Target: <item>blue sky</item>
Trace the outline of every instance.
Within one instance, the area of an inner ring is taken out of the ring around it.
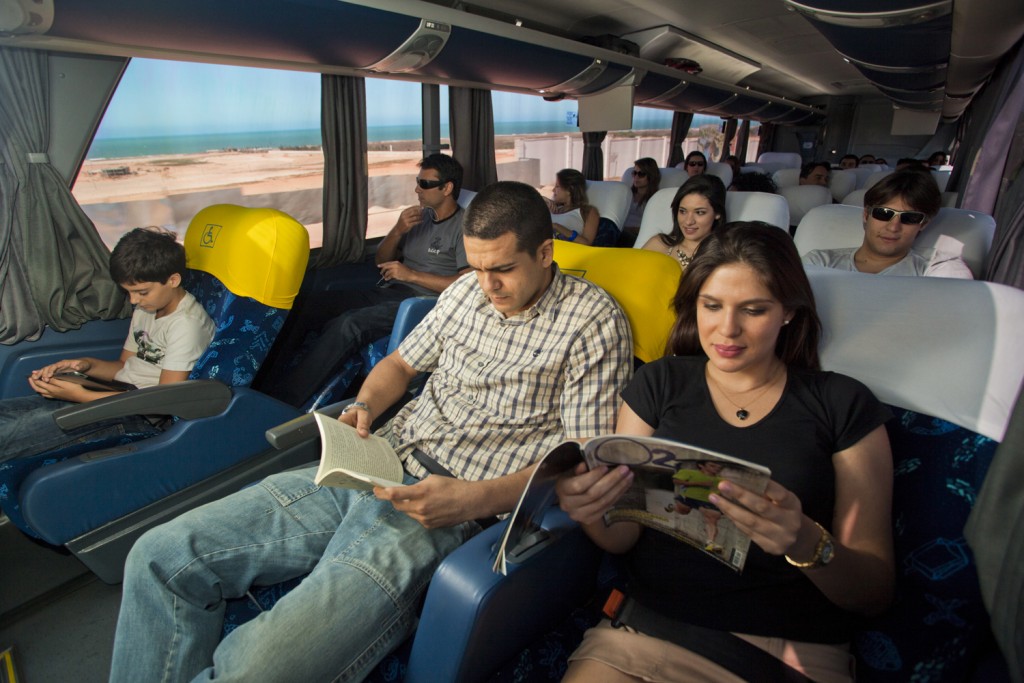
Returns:
[[[98,138],[107,138],[206,133],[317,129],[320,125],[319,74],[158,60],[134,59],[126,71],[98,132]],[[420,122],[420,85],[413,83],[367,78],[368,125],[412,125]],[[565,121],[565,112],[576,112],[577,104],[572,99],[550,104],[539,97],[494,91],[492,98],[496,121]],[[633,128],[669,128],[671,112],[636,107]],[[442,120],[447,120],[447,97],[441,97]]]

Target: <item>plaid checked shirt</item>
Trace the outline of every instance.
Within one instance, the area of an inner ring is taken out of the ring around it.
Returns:
[[[536,461],[565,439],[592,436],[613,431],[621,392],[631,377],[633,353],[630,329],[626,317],[612,297],[591,282],[562,274],[554,264],[554,280],[533,307],[507,319],[490,305],[472,273],[460,278],[442,293],[435,307],[403,342],[398,350],[403,360],[417,370],[432,372],[421,395],[401,410],[384,431],[403,460],[408,473],[423,478],[428,473],[410,454],[414,447],[428,454],[459,478],[470,480],[491,479],[518,471]]]

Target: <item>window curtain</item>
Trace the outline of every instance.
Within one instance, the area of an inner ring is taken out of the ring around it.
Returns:
[[[726,158],[730,153],[730,148],[737,131],[737,121],[734,117],[726,120],[724,135],[720,157],[717,161],[724,162]]]
[[[449,86],[449,121],[452,155],[463,167],[463,188],[477,192],[497,181],[497,176],[495,156],[493,110],[490,90]]]
[[[606,137],[607,132],[584,132],[582,136],[584,143],[582,165],[582,173],[587,180],[604,181],[604,160],[603,151],[601,146]]]
[[[761,123],[759,142],[757,152],[758,160],[762,154],[772,150],[774,136],[776,128],[775,124],[769,122]]]
[[[736,153],[741,165],[746,163],[750,130],[750,120],[746,119],[741,122],[738,134],[738,143]]]
[[[693,118],[693,112],[676,112],[673,113],[670,135],[670,141],[669,156],[666,165],[668,167],[674,167],[685,159],[685,154],[683,151],[683,145],[688,135]]]
[[[49,57],[46,51],[0,48],[0,343],[9,344],[37,338],[47,326],[59,332],[74,329],[92,319],[112,319],[129,315],[130,307],[123,292],[109,275],[109,252],[90,221],[71,194],[68,183],[49,162]]]
[[[987,268],[981,279],[1024,288],[1024,179],[1021,172],[1024,167],[1024,118],[1020,115],[1024,108],[1024,41],[1006,61],[964,114],[969,120],[970,130],[977,132],[972,137],[961,141],[949,187],[963,187],[960,206],[992,215],[996,223],[996,230],[990,250]]]
[[[363,257],[368,215],[367,135],[365,81],[362,77],[323,75],[321,81],[321,126],[324,157],[323,228],[323,245],[314,267],[322,268],[343,263],[360,261]]]

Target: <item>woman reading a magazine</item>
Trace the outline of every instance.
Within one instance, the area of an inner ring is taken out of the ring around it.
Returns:
[[[857,380],[820,370],[817,349],[820,331],[811,288],[791,239],[782,230],[761,224],[733,223],[707,237],[685,272],[674,302],[678,318],[668,343],[671,355],[643,366],[624,392],[616,433],[667,438],[768,466],[773,475],[762,495],[725,479],[708,497],[728,521],[752,539],[742,574],[704,551],[630,521],[605,526],[603,515],[629,487],[634,475],[627,467],[578,469],[557,483],[560,504],[600,547],[624,555],[629,582],[626,609],[611,610],[617,617],[590,630],[572,657],[566,680],[645,681],[742,680],[752,662],[762,677],[803,676],[816,681],[852,681],[848,644],[855,615],[880,613],[892,599],[894,576],[890,515],[892,464],[885,424],[889,411]]]

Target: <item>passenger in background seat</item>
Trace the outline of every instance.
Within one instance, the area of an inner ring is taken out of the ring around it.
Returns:
[[[581,172],[574,169],[563,169],[556,174],[556,180],[551,199],[545,198],[551,217],[553,234],[554,238],[589,245],[593,243],[598,233],[600,218],[598,210],[589,204],[586,192],[586,180]]]
[[[300,407],[363,346],[390,334],[401,302],[412,296],[438,294],[468,270],[462,234],[464,212],[456,201],[461,188],[462,168],[458,161],[448,155],[432,154],[421,161],[415,189],[420,204],[404,209],[394,226],[377,248],[376,260],[382,276],[376,290],[330,292],[314,294],[303,305],[298,321],[288,332],[282,348],[296,350],[310,331],[322,328],[322,334],[294,368],[290,366],[287,359],[276,358],[260,388],[291,405]]]
[[[105,360],[89,357],[63,360],[34,371],[29,375],[28,382],[37,395],[0,400],[0,462],[123,433],[159,433],[158,429],[141,415],[108,420],[65,431],[57,426],[52,414],[63,407],[115,395],[118,391],[95,391],[56,377],[57,373],[73,371],[104,380],[116,380],[139,388],[186,380],[194,364],[212,341],[215,324],[192,295],[180,285],[186,268],[185,250],[172,233],[156,228],[137,228],[124,235],[112,251],[110,258],[110,275],[128,294],[135,307],[128,336],[118,360]]]
[[[915,170],[896,171],[885,177],[868,190],[864,198],[864,239],[860,247],[809,251],[803,258],[803,263],[843,270],[885,275],[926,276],[967,279],[973,279],[970,269],[960,257],[960,252],[947,251],[940,247],[927,256],[912,250],[914,241],[941,208],[941,196],[935,181],[928,173]]]
[[[773,179],[769,175],[759,172],[748,172],[734,177],[728,191],[761,192],[775,194],[779,191]]]
[[[634,161],[633,176],[631,189],[632,197],[629,211],[623,227],[623,232],[631,236],[634,243],[642,221],[643,214],[649,198],[659,190],[661,174],[656,161],[648,156]]]
[[[706,174],[692,177],[680,187],[671,203],[672,217],[672,230],[667,234],[663,233],[655,235],[642,246],[645,249],[667,254],[678,261],[681,268],[685,270],[702,240],[726,222],[725,199],[725,189],[721,180],[716,176]]]
[[[829,187],[829,177],[831,170],[830,165],[826,162],[808,162],[802,166],[799,178],[799,185],[816,185],[825,187]]]
[[[852,154],[846,154],[840,159],[839,164],[839,168],[844,170],[853,169],[857,167],[859,163],[858,157]]]
[[[214,680],[253,681],[361,681],[386,654],[412,634],[422,594],[441,559],[481,529],[479,521],[509,512],[517,502],[537,460],[564,440],[594,436],[612,430],[621,391],[631,375],[633,348],[628,321],[614,300],[595,284],[562,274],[554,263],[549,213],[537,190],[523,183],[499,182],[481,190],[465,217],[465,247],[476,277],[461,277],[441,294],[436,305],[395,351],[376,365],[340,419],[366,437],[371,421],[395,403],[418,372],[431,372],[423,391],[380,431],[403,459],[405,485],[364,491],[313,485],[316,467],[273,475],[259,484],[189,512],[142,535],[127,560],[111,672],[113,683]],[[254,583],[274,583],[305,575],[301,583],[268,610],[221,638],[226,599],[242,597]]]
[[[707,159],[703,152],[695,150],[687,154],[685,160],[680,167],[684,169],[690,177],[704,174],[707,169]]]

